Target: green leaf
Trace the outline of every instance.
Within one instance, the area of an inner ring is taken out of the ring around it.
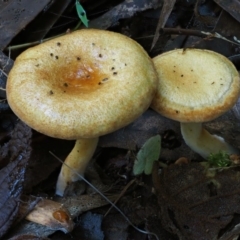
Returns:
[[[156,135],[156,136],[149,138],[144,144],[137,154],[136,159],[134,163],[133,170],[134,175],[138,175],[143,173],[143,172],[147,175],[148,175],[152,173],[153,163],[159,159],[161,147],[161,139],[160,135]]]
[[[84,9],[80,3],[79,0],[76,0],[76,7],[77,13],[80,19],[85,26],[88,27],[88,21],[85,10]]]

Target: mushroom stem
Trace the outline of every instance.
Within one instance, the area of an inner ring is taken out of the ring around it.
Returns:
[[[207,159],[208,156],[212,153],[217,153],[221,151],[223,151],[229,154],[239,154],[238,150],[233,147],[229,144],[225,142],[223,138],[216,135],[212,135],[206,130],[202,127],[202,123],[181,123],[181,131],[183,138],[185,142],[191,149],[199,154],[204,158]]]
[[[56,187],[56,194],[63,197],[65,189],[71,182],[79,181],[77,180],[81,179],[77,174],[72,172],[72,170],[67,166],[69,166],[77,171],[80,175],[84,175],[85,170],[94,153],[97,146],[98,140],[100,138],[91,138],[89,139],[82,139],[76,140],[75,146],[65,160],[65,164],[62,166],[58,179]]]

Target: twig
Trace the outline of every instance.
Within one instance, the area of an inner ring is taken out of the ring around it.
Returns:
[[[10,46],[6,49],[9,50],[9,51],[18,49],[28,47],[34,46],[42,43],[55,38],[63,35],[67,33],[62,33],[62,34],[52,37],[36,41],[28,43],[22,44],[11,46]]]
[[[5,70],[1,69],[0,70],[5,77],[9,77],[8,76],[4,71]]]
[[[197,36],[200,37],[206,37],[206,35],[201,32],[203,31],[195,30],[186,29],[172,28],[161,28],[160,31],[160,33],[170,34],[179,35]]]
[[[113,203],[116,205],[116,204],[125,193],[128,189],[136,180],[136,178],[132,180],[126,185],[117,198]],[[106,217],[113,207],[112,205],[105,214],[104,217]]]
[[[66,32],[65,32],[55,36],[49,38],[43,39],[36,41],[28,43],[22,44],[11,46],[10,46],[6,49],[10,51],[12,50],[28,47],[34,46],[42,43],[55,38],[62,36],[68,33],[69,32],[75,31],[79,29],[81,25],[81,21],[80,20],[74,29],[69,31],[68,29]]]
[[[186,35],[193,36],[213,38],[218,38],[236,45],[240,46],[240,44],[239,39],[237,42],[236,38],[233,38],[234,41],[230,40],[216,32],[213,33],[209,32],[194,30],[185,29],[169,28],[162,28],[161,30],[160,28],[160,33],[173,34]]]

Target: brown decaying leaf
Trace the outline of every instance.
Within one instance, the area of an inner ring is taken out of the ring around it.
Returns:
[[[0,50],[3,50],[9,43],[13,38],[19,32],[31,21],[37,16],[50,1],[51,0],[31,0],[33,1],[25,0],[18,1],[12,0],[8,1],[1,1],[0,4],[0,10],[1,8],[0,15]]]
[[[72,197],[62,198],[56,198],[57,202],[58,201],[66,207],[69,211],[73,219],[74,218],[78,216],[82,213],[92,209],[107,205],[110,204],[99,195],[97,194],[92,194],[88,195],[84,194],[84,195]],[[109,196],[110,200],[113,201],[116,199],[116,196]]]
[[[151,49],[153,49],[159,37],[159,33],[160,29],[164,27],[174,6],[176,2],[176,0],[164,0],[164,2],[160,15],[158,23],[153,40],[152,44]]]
[[[62,204],[48,199],[41,199],[36,205],[34,208],[26,217],[27,220],[43,225],[44,225],[53,230],[60,230],[64,232],[65,233],[71,232],[73,230],[74,224],[72,220],[72,218],[69,212],[66,207]]]
[[[160,209],[160,218],[164,227],[169,231],[177,235],[181,239],[190,240],[195,239],[202,240],[200,239],[209,240],[218,239],[222,233],[231,230],[234,226],[229,225],[234,218],[234,214],[240,214],[240,207],[239,203],[240,193],[240,168],[218,169],[210,169],[202,164],[197,163],[178,165],[174,164],[162,170],[161,174],[158,176],[158,166],[154,165],[153,180],[157,193],[158,201]]]
[[[6,86],[6,82],[8,74],[8,73],[13,65],[13,60],[8,57],[3,53],[0,50],[0,97],[2,98],[6,98],[6,92],[5,90]]]
[[[224,10],[234,17],[239,23],[240,21],[240,1],[238,0],[214,0],[217,4],[221,6]]]
[[[31,150],[30,145],[31,133],[31,129],[23,123],[20,120],[16,125],[11,135],[10,141],[0,148],[0,160],[3,161],[9,160],[11,162],[9,164],[0,170],[0,228],[0,238],[6,233],[13,223],[17,216],[19,207],[19,203],[20,199],[23,189],[23,183],[25,175],[26,166],[29,159]]]
[[[74,197],[61,198],[57,197],[53,200],[57,201],[69,211],[72,218],[78,217],[81,213],[88,211],[92,209],[107,205],[108,204],[100,195],[92,194],[88,194],[90,195],[72,196]],[[51,228],[48,226],[46,226],[24,220],[14,228],[13,227],[11,231],[12,232],[7,235],[8,239],[14,236],[16,236],[26,234],[30,234],[34,232],[37,235],[42,237],[46,237],[54,233],[56,230]],[[112,200],[113,201],[117,198],[114,196],[109,198]]]
[[[32,235],[28,234],[30,235],[22,235],[16,236],[12,238],[8,239],[9,240],[50,240],[49,238],[45,238]]]
[[[29,24],[24,32],[22,32],[21,36],[23,40],[23,42],[29,42],[38,41],[44,38],[48,34],[50,30],[52,30],[53,25],[62,17],[64,17],[63,13],[71,2],[72,2],[73,5],[73,1],[69,0],[56,0],[58,1],[53,1],[49,7],[41,14],[39,15]]]
[[[89,22],[89,27],[91,28],[106,29],[110,27],[112,27],[118,24],[119,20],[132,17],[135,13],[144,11],[145,10],[149,9],[156,8],[162,5],[162,0],[133,0],[129,1],[125,0],[124,2],[111,9],[111,10],[99,17]]]

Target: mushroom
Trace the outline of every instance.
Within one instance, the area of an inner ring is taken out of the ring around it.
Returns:
[[[156,91],[158,78],[152,61],[143,48],[133,40],[121,34],[108,31],[92,29],[86,29],[73,32],[31,48],[27,50],[18,56],[9,75],[6,88],[8,103],[15,114],[32,128],[46,135],[57,138],[77,141],[72,151],[64,162],[81,174],[84,173],[89,161],[92,157],[97,145],[99,136],[112,132],[129,124],[141,115],[150,105]],[[79,180],[79,177],[64,165],[61,170],[56,187],[56,194],[62,196],[69,183]]]
[[[151,107],[156,111],[164,116],[177,121],[181,122],[181,132],[184,140],[191,149],[200,154],[203,158],[207,158],[212,153],[216,153],[220,151],[224,151],[230,154],[238,153],[238,150],[229,145],[221,136],[212,135],[202,127],[202,122],[210,121],[218,117],[234,106],[239,96],[240,88],[239,74],[233,64],[225,57],[213,51],[197,49],[176,49],[157,56],[153,59],[159,78],[159,82],[157,94],[153,100]]]

